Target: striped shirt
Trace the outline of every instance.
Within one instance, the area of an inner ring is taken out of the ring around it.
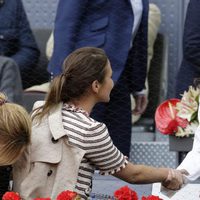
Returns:
[[[85,111],[81,109],[68,104],[64,104],[62,111],[62,119],[64,128],[68,137],[69,144],[73,145],[79,148],[84,150],[86,152],[81,162],[79,169],[77,181],[75,188],[76,188],[75,192],[77,192],[83,199],[87,199],[91,191],[92,187],[92,179],[95,169],[99,170],[102,175],[112,174],[118,171],[126,165],[127,161],[123,154],[114,146],[112,141],[109,135],[106,125],[102,123],[100,123],[89,117],[89,114]]]

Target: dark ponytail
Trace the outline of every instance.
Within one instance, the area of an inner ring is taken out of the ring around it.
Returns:
[[[69,55],[64,61],[63,65],[63,69],[64,69],[62,74],[54,78],[50,86],[50,90],[46,98],[45,105],[37,110],[42,112],[35,112],[33,118],[38,116],[40,120],[47,114],[48,114],[51,109],[57,105],[62,102],[67,102],[78,99],[84,95],[86,95],[88,90],[91,85],[93,81],[97,80],[101,83],[103,82],[105,75],[105,67],[108,61],[108,59],[104,51],[104,50],[98,48],[92,47],[85,47],[76,50]]]

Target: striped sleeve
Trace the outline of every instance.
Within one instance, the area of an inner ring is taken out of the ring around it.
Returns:
[[[116,148],[111,139],[109,135],[108,130],[105,124],[97,122],[93,126],[89,128],[87,136],[91,136],[85,138],[86,142],[86,144],[90,146],[87,150],[86,156],[95,167],[99,170],[100,170],[100,174],[106,175],[109,174],[113,174],[120,170],[120,169],[125,167],[128,162],[123,154]]]

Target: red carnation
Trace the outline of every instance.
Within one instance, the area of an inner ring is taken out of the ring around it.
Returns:
[[[49,198],[36,198],[33,200],[52,200]]]
[[[114,192],[114,197],[118,200],[138,200],[138,197],[136,192],[132,190],[127,186],[123,186],[125,187],[122,187]]]
[[[145,197],[143,195],[142,200],[162,200],[162,199],[158,197],[160,196],[149,195],[151,196]]]
[[[156,127],[161,133],[166,134],[174,134],[177,130],[178,126],[185,128],[188,124],[189,122],[185,119],[183,119],[177,116],[176,104],[181,101],[178,99],[172,99],[164,101],[162,104],[160,104],[156,110],[155,117]]]
[[[3,195],[2,200],[21,200],[21,198],[19,194],[15,192],[7,192]]]
[[[62,192],[57,196],[57,199],[55,200],[75,200],[77,197],[78,196],[77,193],[72,191],[67,190]]]

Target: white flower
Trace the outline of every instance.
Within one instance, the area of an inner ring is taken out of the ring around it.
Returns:
[[[196,98],[197,103],[198,101],[199,96],[200,92],[200,89],[198,88],[196,88],[196,89],[191,86],[189,87],[189,91],[188,91],[195,100]]]
[[[189,135],[194,135],[195,132],[198,127],[199,124],[197,120],[194,121],[189,124],[188,125],[185,129],[185,131],[189,133]]]
[[[175,132],[175,136],[180,137],[187,137],[192,136],[194,135],[197,128],[199,124],[198,121],[194,120],[196,121],[194,121],[189,124],[188,124],[186,128],[178,127],[178,129],[176,133]]]
[[[179,126],[178,125],[178,129],[176,133],[175,132],[175,136],[180,137],[185,137],[187,134],[183,128]]]
[[[198,109],[198,105],[199,99],[200,90],[199,89],[195,89],[191,86],[190,85],[188,92],[185,91],[181,100],[181,102],[179,102],[176,104],[176,108],[178,111],[177,116],[182,117],[180,118],[186,119],[190,122],[195,118],[196,118],[197,113]]]

